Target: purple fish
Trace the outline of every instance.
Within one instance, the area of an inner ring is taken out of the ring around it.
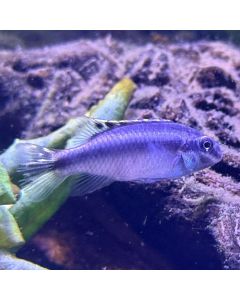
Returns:
[[[53,150],[30,144],[20,144],[22,170],[28,179],[29,183],[26,188],[30,191],[32,186],[40,186],[48,194],[71,175],[78,182],[75,191],[78,195],[89,193],[108,185],[114,181],[127,181],[149,183],[165,179],[176,179],[213,165],[222,160],[222,153],[219,144],[211,138],[204,135],[197,130],[182,124],[161,120],[115,121],[105,121],[82,117],[83,125],[75,137],[70,140],[66,150]]]

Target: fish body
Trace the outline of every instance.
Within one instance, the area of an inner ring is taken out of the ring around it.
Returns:
[[[114,180],[119,181],[129,181],[162,179],[166,179],[176,178],[190,173],[190,170],[185,167],[181,158],[181,147],[201,134],[197,131],[184,125],[166,121],[143,121],[136,123],[129,124],[122,126],[116,126],[115,128],[101,132],[84,144],[74,148],[57,153],[57,160],[59,164],[57,168],[60,174],[68,176],[80,173],[86,173],[90,174],[110,177]]]
[[[96,120],[84,117],[85,126],[79,132],[69,143],[70,149],[66,149],[61,151],[54,151],[34,145],[28,145],[29,149],[25,153],[31,152],[32,156],[29,161],[29,155],[25,160],[24,167],[28,177],[39,180],[39,176],[51,173],[53,178],[58,178],[56,183],[60,184],[64,179],[70,176],[76,176],[78,183],[78,193],[82,194],[90,192],[109,184],[114,181],[154,182],[163,179],[173,179],[188,175],[194,172],[213,165],[221,160],[222,154],[219,144],[211,138],[204,135],[199,131],[188,126],[170,121],[155,120],[151,120],[116,122]]]

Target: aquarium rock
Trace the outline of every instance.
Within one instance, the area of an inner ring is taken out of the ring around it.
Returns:
[[[27,258],[31,247],[42,250],[47,260],[61,268],[135,268],[216,269],[221,268],[240,269],[240,231],[239,227],[240,207],[240,101],[240,50],[232,45],[221,42],[162,43],[156,40],[145,44],[132,44],[107,37],[94,40],[85,40],[32,50],[0,50],[0,109],[1,147],[3,149],[12,144],[14,138],[35,138],[48,134],[63,125],[71,118],[80,116],[97,103],[117,81],[126,76],[131,78],[137,85],[137,89],[125,115],[125,119],[150,118],[160,118],[173,120],[196,128],[221,142],[224,153],[224,159],[213,167],[179,180],[160,182],[151,186],[117,183],[108,188],[88,196],[88,201],[72,198],[65,204],[55,216],[30,243],[29,246],[19,251],[23,258]],[[79,250],[71,252],[71,259],[58,259],[54,256],[53,243],[44,244],[46,240],[59,240],[64,235],[67,249],[72,242],[72,248]],[[81,221],[80,216],[87,219],[87,224]],[[156,264],[150,259],[151,255],[157,260]],[[121,237],[124,227],[124,238]]]

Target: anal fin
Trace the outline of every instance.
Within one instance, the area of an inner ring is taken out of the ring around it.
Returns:
[[[106,186],[110,185],[113,181],[112,179],[108,177],[95,175],[87,174],[81,174],[77,176],[75,176],[75,184],[73,190],[71,194],[73,196],[83,196],[83,195],[91,193]]]

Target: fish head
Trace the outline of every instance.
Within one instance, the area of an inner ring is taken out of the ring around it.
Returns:
[[[187,141],[183,148],[182,156],[183,162],[185,167],[189,172],[190,173],[212,166],[220,161],[221,161],[223,155],[219,143],[210,137],[206,136],[201,136],[199,137],[192,139],[194,140]]]

